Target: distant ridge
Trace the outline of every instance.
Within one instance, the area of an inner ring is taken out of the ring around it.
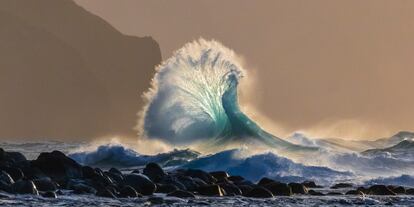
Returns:
[[[136,114],[142,107],[142,101],[140,95],[148,88],[150,79],[153,75],[155,66],[161,62],[161,54],[158,43],[150,37],[141,38],[123,35],[102,19],[88,12],[70,0],[40,0],[36,1],[14,0],[2,0],[0,4],[0,80],[0,138],[4,139],[25,138],[53,138],[58,139],[95,138],[107,135],[136,136],[133,128],[137,119]]]

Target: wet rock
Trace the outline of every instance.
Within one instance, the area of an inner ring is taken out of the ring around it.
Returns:
[[[367,189],[368,193],[368,194],[375,195],[396,195],[396,193],[395,193],[388,188],[387,186],[383,185],[374,185],[372,186]]]
[[[414,195],[414,188],[408,188],[410,189],[406,189],[406,194],[410,195]]]
[[[21,169],[14,167],[10,167],[4,166],[6,167],[0,167],[0,170],[2,170],[6,172],[12,177],[14,181],[17,181],[24,178],[25,177],[24,174]]]
[[[192,178],[188,176],[184,176],[180,175],[181,176],[177,176],[177,180],[184,185],[186,190],[190,191],[194,191],[198,189],[200,186],[204,186],[205,185],[200,185]]]
[[[130,174],[125,176],[124,180],[124,184],[129,185],[135,189],[138,192],[143,195],[152,195],[156,190],[156,186],[149,178],[142,174],[138,174],[132,173]]]
[[[313,181],[305,181],[302,183],[305,187],[310,188],[321,188],[321,186],[315,185],[317,184]]]
[[[34,183],[30,180],[21,180],[17,181],[13,184],[11,186],[13,192],[19,194],[32,194],[37,195],[39,194],[37,189]]]
[[[343,193],[339,192],[329,192],[325,195],[343,195]]]
[[[251,191],[246,194],[246,197],[261,198],[269,198],[273,197],[273,195],[270,191],[263,187],[256,187],[251,190]]]
[[[54,151],[50,153],[45,152],[41,153],[37,159],[32,161],[33,166],[38,168],[48,176],[54,180],[58,181],[58,183],[65,180],[69,178],[82,178],[82,166],[72,159],[68,157],[60,151]]]
[[[143,170],[143,174],[144,174],[148,177],[153,181],[155,182],[159,182],[166,174],[162,168],[156,163],[148,163]]]
[[[170,193],[178,190],[180,189],[176,186],[172,184],[157,184],[157,188],[156,192],[159,193]]]
[[[233,182],[236,183],[246,180],[241,176],[232,176],[228,177],[228,181],[229,180]]]
[[[147,202],[150,202],[151,205],[160,205],[164,203],[165,202],[163,198],[161,197],[151,197],[147,199]]]
[[[41,194],[43,196],[41,197],[52,198],[57,198],[57,194],[55,192],[51,191],[46,191],[48,192],[45,192]]]
[[[201,170],[200,170],[189,169],[185,171],[185,175],[188,176],[195,178],[199,178],[205,182],[205,183],[210,184],[217,182],[217,178],[216,180],[213,176],[206,172]]]
[[[363,196],[364,194],[362,191],[358,190],[351,190],[349,191],[348,191],[344,194],[347,195],[359,195]]]
[[[260,180],[257,184],[258,185],[263,186],[267,184],[276,182],[278,182],[274,180],[266,177],[265,177],[261,179]]]
[[[406,189],[404,187],[400,186],[387,186],[390,190],[397,194],[406,194]]]
[[[308,189],[302,184],[298,183],[289,183],[289,185],[288,183],[289,187],[291,187],[293,195],[294,194],[306,194],[308,193]]]
[[[86,182],[82,180],[76,179],[70,179],[67,184],[67,189],[72,190],[73,190],[75,194],[96,194],[96,189],[91,186]]]
[[[231,183],[223,183],[218,185],[224,190],[226,196],[233,196],[242,195],[242,191],[240,190],[238,186]]]
[[[197,191],[200,195],[209,196],[223,196],[224,194],[223,190],[222,189],[219,185],[209,185],[207,186],[202,186],[197,189]]]
[[[96,196],[110,198],[116,198],[116,197],[113,192],[106,188],[102,188],[104,189],[99,189],[96,194]]]
[[[245,196],[254,188],[250,185],[238,185],[238,187],[241,191],[243,196]]]
[[[160,184],[167,185],[171,184],[177,187],[181,190],[187,190],[184,184],[179,181],[178,178],[172,175],[167,175],[169,176],[165,176],[160,183]]]
[[[121,188],[119,192],[120,196],[121,197],[126,198],[130,197],[129,198],[141,197],[141,195],[132,187],[128,185],[126,185]]]
[[[112,181],[119,184],[119,183],[123,183],[124,177],[123,178],[122,174],[118,174],[110,172],[104,172],[104,176],[105,176],[109,177]]]
[[[338,183],[336,184],[332,186],[331,185],[331,189],[336,189],[345,188],[349,188],[353,187],[353,184],[349,183]]]
[[[186,198],[195,198],[195,195],[187,191],[178,190],[173,192],[172,192],[166,195],[171,197]]]
[[[0,173],[0,182],[4,183],[2,184],[10,185],[14,183],[14,181],[12,177],[6,172],[1,170]]]
[[[222,171],[216,171],[208,173],[216,179],[219,180],[227,179],[230,176],[226,173],[228,172]]]
[[[122,175],[122,172],[115,168],[110,168],[108,172],[115,174]]]
[[[87,166],[83,166],[82,168],[82,172],[83,178],[91,179],[96,177],[100,175],[91,167]]]
[[[37,179],[33,180],[34,183],[39,191],[56,191],[58,188],[57,184],[49,178],[40,178],[42,179]]]
[[[324,194],[321,192],[320,192],[313,190],[309,190],[308,193],[309,195],[318,196],[323,196],[326,194]]]
[[[263,186],[270,191],[271,191],[274,196],[291,196],[293,194],[292,191],[291,187],[288,184],[276,182],[272,182],[267,184]]]
[[[2,163],[15,164],[15,163],[27,161],[27,160],[23,154],[18,152],[7,152],[3,150],[5,149],[0,148],[0,162]]]

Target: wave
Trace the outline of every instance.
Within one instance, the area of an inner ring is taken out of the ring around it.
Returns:
[[[392,185],[396,185],[410,187],[414,187],[414,176],[405,174],[400,176],[385,177],[381,177],[367,181],[366,184],[369,185],[379,184]]]
[[[199,141],[206,142],[213,146],[220,146],[230,143],[261,143],[274,148],[291,149],[315,149],[311,147],[305,147],[293,144],[268,133],[241,111],[238,102],[238,83],[246,74],[238,58],[233,51],[225,47],[218,42],[201,39],[187,44],[182,48],[175,52],[173,56],[157,67],[155,76],[152,82],[152,86],[146,96],[148,103],[144,110],[142,124],[142,132],[145,137],[159,139],[174,144],[189,144]]]

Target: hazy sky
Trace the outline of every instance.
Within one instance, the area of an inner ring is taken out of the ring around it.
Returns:
[[[199,37],[212,38],[222,42],[244,57],[247,68],[255,73],[256,85],[254,97],[248,99],[260,112],[282,129],[278,133],[283,136],[297,130],[303,130],[313,135],[361,138],[384,137],[400,130],[414,130],[414,97],[412,93],[414,72],[413,66],[414,40],[414,1],[367,0],[319,1],[278,1],[274,0],[248,1],[225,1],[219,0],[199,1],[189,0],[161,1],[147,0],[143,1],[131,0],[75,0],[83,7],[106,20],[123,33],[138,36],[152,36],[159,42],[164,60],[185,43]]]

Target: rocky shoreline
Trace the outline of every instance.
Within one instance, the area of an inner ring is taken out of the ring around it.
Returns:
[[[414,195],[414,188],[407,188],[403,186],[389,186],[383,185],[359,186],[349,183],[338,183],[324,191],[318,190],[327,187],[319,186],[313,181],[308,181],[301,183],[284,183],[268,178],[262,178],[259,182],[254,183],[237,175],[230,175],[225,171],[207,172],[196,169],[178,169],[167,172],[156,163],[149,163],[142,169],[137,169],[127,173],[121,171],[115,168],[104,170],[87,166],[83,166],[59,151],[41,153],[35,160],[27,160],[24,155],[18,152],[7,152],[0,148],[0,191],[10,194],[30,194],[50,198],[59,198],[63,191],[76,195],[94,195],[98,197],[115,198],[127,198],[146,197],[150,200],[155,198],[153,193],[162,193],[169,197],[175,197],[189,199],[201,197],[228,197],[237,196],[263,199],[281,196],[303,195],[314,196],[352,195],[363,197],[367,195],[383,196]],[[337,189],[345,189],[345,191],[337,191]],[[2,196],[6,196],[3,192]]]

